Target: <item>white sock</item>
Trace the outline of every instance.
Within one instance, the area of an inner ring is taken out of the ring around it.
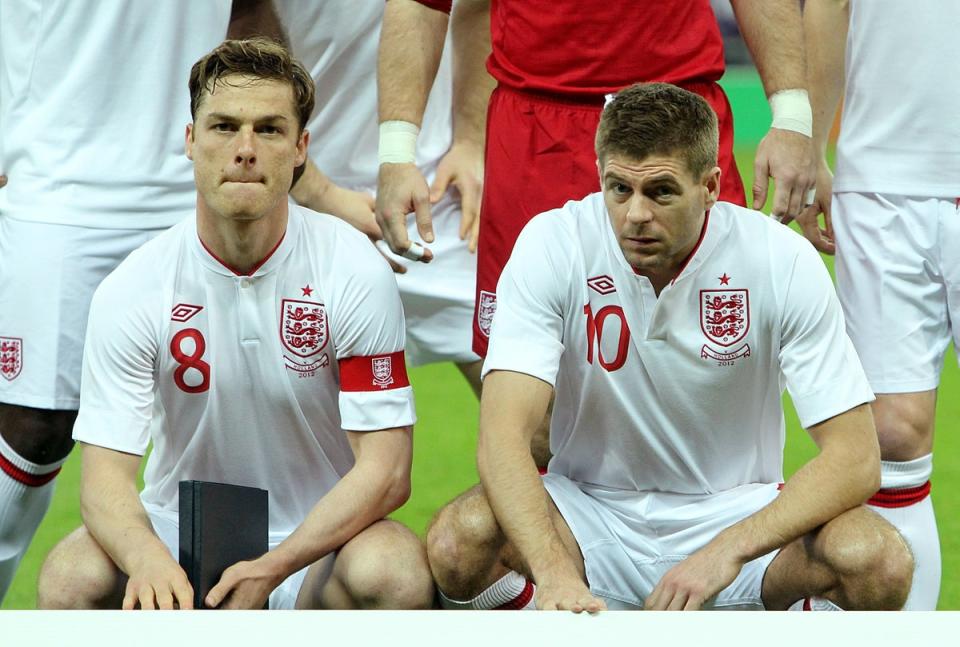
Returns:
[[[0,601],[2,601],[12,581],[18,565],[50,504],[53,492],[53,480],[66,458],[47,465],[38,465],[19,456],[0,435]]]
[[[443,592],[438,589],[442,608],[458,610],[484,610],[488,609],[511,610],[535,609],[534,600],[535,585],[517,572],[510,571],[474,598],[467,601],[459,601],[448,598]]]
[[[818,597],[808,597],[797,601],[786,610],[791,611],[841,611],[844,610],[826,598]]]
[[[932,453],[917,459],[903,462],[881,461],[881,490],[868,501],[869,506],[897,528],[912,550],[915,562],[913,583],[903,610],[936,610],[939,595],[941,575],[941,561],[940,546],[932,503],[929,493],[932,470]]]

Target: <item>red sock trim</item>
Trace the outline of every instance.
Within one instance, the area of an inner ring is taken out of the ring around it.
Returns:
[[[495,608],[495,610],[522,610],[530,601],[534,594],[534,585],[528,580],[527,580],[524,588],[514,599]]]
[[[874,506],[886,508],[896,508],[907,507],[915,504],[923,500],[929,495],[931,487],[929,480],[923,484],[915,487],[898,489],[881,489],[874,496],[869,499],[867,503]]]
[[[0,469],[14,480],[29,487],[40,487],[47,484],[55,478],[59,472],[61,468],[59,467],[52,471],[44,474],[32,474],[23,470],[12,463],[4,456],[0,453]]]
[[[812,607],[811,598],[807,597],[804,600],[803,604],[802,611],[812,611]]]

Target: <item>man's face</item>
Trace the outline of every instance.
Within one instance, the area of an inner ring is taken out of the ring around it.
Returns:
[[[604,199],[612,227],[627,262],[640,274],[650,277],[674,276],[695,245],[701,233],[705,211],[712,207],[718,197],[720,169],[714,166],[699,178],[692,177],[684,160],[678,155],[653,155],[640,160],[617,154],[610,154],[602,162],[598,162]]]
[[[278,209],[286,202],[294,168],[305,161],[308,138],[307,131],[300,132],[294,106],[293,89],[289,84],[274,80],[264,80],[242,75],[232,75],[220,80],[212,93],[205,93],[197,109],[196,122],[187,126],[186,141],[187,157],[194,161],[199,211],[230,220],[256,220]]]

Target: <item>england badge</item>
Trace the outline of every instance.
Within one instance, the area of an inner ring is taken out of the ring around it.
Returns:
[[[22,339],[18,338],[0,337],[0,374],[10,382],[19,376],[23,367]]]

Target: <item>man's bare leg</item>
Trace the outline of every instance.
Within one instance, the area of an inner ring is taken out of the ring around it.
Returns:
[[[107,555],[85,527],[81,526],[55,546],[46,559],[40,573],[38,585],[37,604],[39,609],[121,609],[127,578]]]

